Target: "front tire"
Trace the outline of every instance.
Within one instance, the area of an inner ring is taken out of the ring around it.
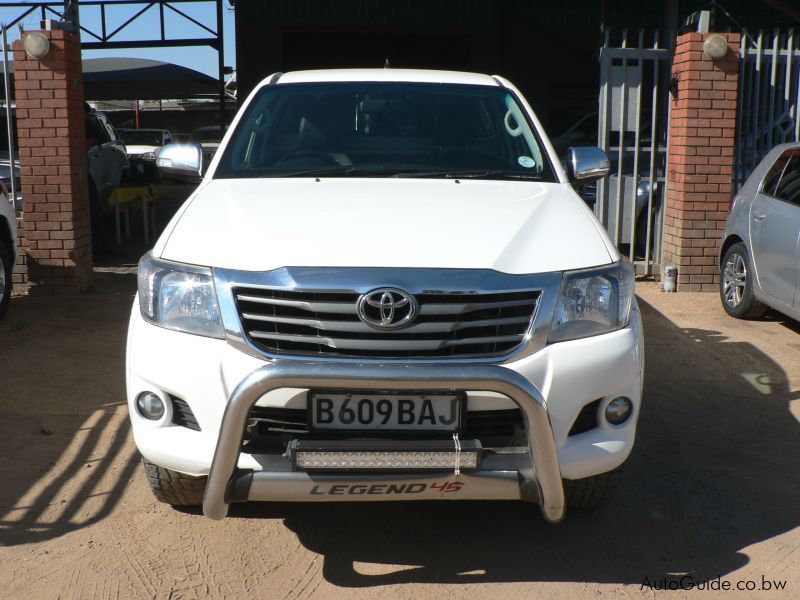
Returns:
[[[203,499],[207,477],[197,477],[170,470],[143,459],[146,476],[152,492],[158,501],[175,506],[201,506]]]
[[[723,307],[727,314],[733,317],[741,319],[754,319],[762,316],[768,307],[756,299],[753,289],[753,273],[752,266],[747,249],[744,243],[739,242],[731,246],[725,253],[720,264],[720,296]]]
[[[568,509],[587,510],[597,508],[619,484],[621,472],[619,468],[609,472],[577,480],[563,480],[565,499]]]

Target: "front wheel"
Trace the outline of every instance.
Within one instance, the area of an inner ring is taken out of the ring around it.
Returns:
[[[565,499],[568,508],[582,510],[594,509],[600,505],[606,498],[619,484],[621,469],[618,468],[612,471],[581,479],[571,480],[563,480]]]
[[[170,470],[143,459],[146,476],[151,489],[157,500],[175,506],[202,506],[207,477],[197,477]]]
[[[720,296],[724,310],[731,316],[741,319],[754,319],[763,315],[768,307],[755,298],[753,287],[753,272],[748,252],[744,243],[739,242],[731,246],[725,253],[720,264]]]

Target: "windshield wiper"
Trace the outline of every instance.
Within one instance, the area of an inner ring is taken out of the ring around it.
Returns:
[[[431,178],[460,179],[505,179],[528,180],[541,180],[541,176],[504,170],[430,170],[415,168],[393,168],[341,166],[337,167],[269,173],[253,173],[253,177],[282,177],[290,178],[313,177],[361,177]]]
[[[464,170],[430,171],[420,170],[413,172],[409,172],[398,174],[398,177],[404,177],[460,179],[504,179],[527,180],[537,181],[543,179],[538,175],[505,170],[485,169],[483,170]]]
[[[282,172],[278,172],[267,176],[282,177],[340,177],[363,176],[394,177],[407,171],[416,171],[416,169],[412,170],[384,168],[377,167],[371,168],[348,166],[339,166],[341,167],[326,168]]]

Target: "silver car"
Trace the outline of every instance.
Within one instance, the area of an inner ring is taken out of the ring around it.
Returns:
[[[723,308],[732,316],[739,318],[758,318],[769,306],[795,319],[800,319],[800,295],[798,291],[798,272],[800,257],[800,143],[777,145],[761,162],[740,190],[733,202],[721,248],[720,263],[720,291]]]

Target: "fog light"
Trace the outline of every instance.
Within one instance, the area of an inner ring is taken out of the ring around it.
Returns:
[[[138,412],[146,419],[156,421],[162,418],[165,412],[165,406],[163,400],[157,395],[151,392],[142,392],[137,398],[136,403]]]
[[[617,397],[610,401],[605,410],[605,417],[608,422],[615,425],[621,424],[627,420],[632,412],[633,406],[631,400],[626,397]]]

